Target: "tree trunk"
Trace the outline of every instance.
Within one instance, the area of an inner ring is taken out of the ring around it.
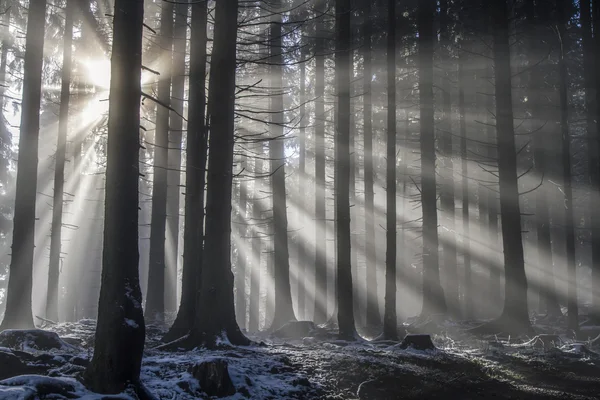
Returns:
[[[318,324],[326,322],[327,318],[327,258],[326,235],[325,184],[325,105],[324,101],[325,91],[325,36],[324,26],[325,0],[317,0],[315,6],[316,14],[315,65],[315,95],[316,99],[315,104],[315,230],[315,297],[313,321]]]
[[[600,322],[600,211],[597,206],[600,195],[598,192],[600,188],[600,125],[598,122],[598,116],[600,116],[600,102],[598,98],[600,91],[600,34],[595,29],[593,42],[594,48],[591,53],[586,52],[591,59],[589,63],[595,74],[590,71],[593,89],[589,91],[590,95],[590,100],[588,103],[588,121],[593,120],[596,122],[593,128],[594,133],[590,138],[590,147],[595,150],[594,157],[590,157],[591,167],[591,180],[594,196],[591,196],[592,206],[591,204],[592,216],[591,220],[592,230],[592,311],[594,320]],[[600,27],[600,0],[592,0],[593,27]],[[588,123],[588,135],[590,127]]]
[[[138,271],[138,194],[139,172],[140,88],[143,18],[144,9],[142,1],[116,0],[114,10],[114,39],[112,51],[106,178],[106,188],[102,277],[93,357],[85,373],[85,379],[92,390],[101,393],[120,393],[129,385],[138,386],[145,336],[145,327]]]
[[[178,113],[170,112],[171,126],[169,145],[168,162],[169,168],[167,179],[168,184],[167,203],[167,231],[169,235],[167,239],[167,247],[170,251],[166,252],[166,265],[165,310],[169,312],[176,311],[177,307],[178,269],[179,256],[178,252],[179,244],[181,164],[181,155],[183,124],[184,105],[186,69],[185,59],[186,55],[186,42],[188,7],[188,3],[180,3],[175,5],[175,14],[172,77],[171,107]]]
[[[23,76],[23,95],[21,103],[21,116],[13,226],[13,237],[12,252],[7,291],[6,308],[0,331],[6,329],[32,328],[34,325],[32,311],[32,285],[35,229],[35,214],[37,183],[39,126],[41,94],[46,0],[31,0],[29,4]]]
[[[271,180],[273,203],[274,262],[275,306],[272,328],[277,329],[287,322],[295,320],[291,292],[288,240],[287,204],[286,197],[285,172],[284,129],[284,107],[283,94],[285,89],[283,85],[283,71],[282,10],[281,0],[273,0],[271,4],[273,14],[271,18],[270,31],[271,71],[270,75],[271,89],[271,139],[269,143],[269,152],[271,167]]]
[[[255,228],[252,237],[252,258],[251,271],[250,294],[249,316],[248,327],[248,332],[257,332],[259,329],[260,316],[259,312],[260,306],[260,287],[261,267],[262,251],[263,247],[260,232]],[[254,226],[256,227],[262,219],[261,195],[262,183],[259,177],[254,180],[254,186],[252,204],[252,218]],[[263,161],[260,154],[254,161],[254,173],[256,177],[260,176],[263,172]]]
[[[336,93],[338,101],[338,113],[336,135],[335,133],[337,173],[335,200],[336,204],[337,240],[337,299],[339,334],[341,339],[353,340],[357,337],[354,320],[351,257],[350,212],[349,191],[350,167],[350,152],[349,148],[350,128],[350,69],[352,65],[350,58],[350,19],[351,13],[350,0],[336,0],[335,6],[336,14],[336,44],[335,63]]]
[[[65,20],[63,44],[63,62],[61,74],[61,93],[59,113],[59,120],[54,181],[50,252],[49,274],[46,309],[46,318],[53,321],[59,321],[58,303],[61,242],[62,217],[63,211],[64,171],[67,139],[72,61],[73,21],[73,0],[68,0],[65,9]]]
[[[148,321],[164,321],[165,275],[166,270],[165,257],[165,240],[167,209],[167,182],[169,135],[169,117],[170,111],[164,105],[170,105],[171,73],[171,57],[167,57],[167,62],[162,62],[160,66],[160,75],[158,83],[158,99],[163,105],[158,104],[157,108],[154,150],[154,162],[151,225],[148,282],[145,315]],[[170,55],[173,42],[173,3],[163,2],[161,6],[161,24],[159,36],[159,46]]]
[[[397,231],[396,221],[397,217],[396,212],[396,73],[396,0],[388,0],[387,58],[387,141],[386,164],[386,276],[385,301],[383,327],[383,338],[390,340],[398,340],[396,305],[396,255],[397,251],[396,247]]]
[[[423,303],[421,316],[426,317],[432,314],[445,314],[447,310],[443,290],[440,283],[437,224],[438,224],[436,201],[436,163],[434,125],[433,64],[434,29],[433,24],[435,5],[433,0],[424,0],[419,2],[418,19],[418,25],[419,35],[418,39],[419,55],[420,129],[421,163],[421,198],[423,214],[422,222],[423,238]]]
[[[215,10],[214,46],[211,61],[209,88],[209,100],[210,142],[208,168],[205,238],[205,246],[201,273],[202,277],[198,299],[194,327],[191,334],[190,346],[204,345],[208,347],[214,346],[219,338],[230,341],[234,345],[249,344],[248,340],[241,332],[236,322],[233,293],[233,276],[231,268],[231,215],[234,133],[234,110],[236,67],[236,49],[238,2],[234,1],[216,2]]]
[[[237,250],[237,257],[235,281],[236,299],[236,315],[238,324],[242,329],[246,329],[246,312],[247,308],[246,293],[246,286],[247,252],[245,242],[247,241],[246,237],[247,233],[247,196],[246,178],[242,177],[240,181],[238,212],[238,240],[236,244]],[[246,155],[241,155],[240,171],[245,171],[247,167]]]
[[[207,49],[207,2],[193,2],[191,10],[189,92],[187,137],[186,150],[184,242],[182,280],[182,292],[179,310],[176,319],[163,341],[168,342],[179,338],[187,334],[192,328],[196,312],[196,303],[200,287],[201,277],[200,271],[203,259],[204,193],[207,152],[205,115],[206,101],[205,97],[206,89],[205,77],[206,73]]]
[[[372,6],[370,1],[364,1],[364,9],[363,44],[362,48],[363,56],[363,105],[364,139],[364,177],[365,199],[365,230],[366,280],[366,298],[367,302],[366,313],[366,325],[371,330],[377,329],[381,324],[381,319],[377,297],[377,265],[376,260],[375,237],[374,194],[373,141],[372,116],[372,66],[371,62],[372,56],[372,42],[371,38],[372,32]]]
[[[299,140],[299,177],[297,199],[297,206],[302,218],[306,218],[308,215],[304,198],[308,179],[306,173],[306,126],[308,123],[306,115],[306,62],[304,61],[305,55],[303,50],[301,54],[300,73],[300,100],[299,121],[300,125]],[[306,263],[307,253],[305,236],[304,238],[301,234],[298,240],[297,271],[298,280],[297,297],[298,301],[297,308],[298,319],[306,319]]]

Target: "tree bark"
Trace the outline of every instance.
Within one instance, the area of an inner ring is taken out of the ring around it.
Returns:
[[[260,315],[259,311],[260,307],[260,289],[261,267],[262,251],[263,247],[260,232],[255,227],[252,237],[252,255],[250,293],[250,298],[248,328],[248,332],[257,332],[259,329]],[[252,217],[253,223],[256,227],[262,219],[261,195],[262,183],[259,179],[255,179],[254,184],[252,204]],[[255,176],[260,176],[263,172],[263,160],[258,156],[254,162],[254,172]]]
[[[590,158],[592,164],[590,169],[591,180],[594,196],[591,196],[592,206],[591,204],[592,216],[591,220],[592,230],[592,311],[593,317],[595,321],[600,322],[600,211],[597,206],[600,195],[598,192],[600,188],[600,125],[598,122],[598,116],[600,116],[600,102],[598,97],[600,93],[600,34],[595,30],[593,42],[594,50],[591,52],[586,52],[592,60],[590,60],[589,64],[595,72],[592,77],[593,90],[589,90],[590,96],[590,100],[588,103],[588,121],[592,119],[596,122],[593,128],[594,135],[590,137],[590,146],[595,152],[594,157]],[[592,0],[593,27],[600,27],[600,0]],[[588,124],[588,134],[590,127]]]
[[[419,2],[418,17],[419,78],[420,106],[421,186],[421,199],[423,216],[422,220],[423,240],[423,303],[421,317],[427,317],[433,314],[445,314],[447,309],[443,291],[440,282],[439,259],[438,248],[439,244],[437,227],[438,221],[436,203],[436,163],[434,125],[433,66],[434,29],[433,24],[435,5],[433,0],[424,0]]]
[[[31,0],[29,4],[23,75],[23,95],[21,103],[21,116],[13,226],[13,241],[4,318],[0,327],[0,331],[6,329],[34,328],[32,309],[32,292],[35,222],[35,214],[37,183],[38,150],[43,56],[46,0]]]
[[[307,183],[306,166],[306,126],[308,123],[306,115],[306,62],[304,61],[305,55],[303,50],[301,54],[300,75],[300,100],[299,121],[300,125],[299,136],[299,178],[297,198],[299,212],[303,212],[301,219],[308,216],[304,197]],[[306,319],[306,287],[307,255],[306,242],[304,237],[300,236],[298,240],[297,271],[298,280],[297,297],[298,302],[297,307],[298,318],[302,319]]]
[[[237,258],[235,280],[236,302],[236,315],[238,324],[242,329],[246,329],[246,313],[247,309],[246,292],[246,285],[247,253],[245,246],[247,231],[247,188],[243,178],[241,178],[239,191],[238,214],[238,240],[236,244],[237,250]],[[240,170],[244,172],[247,168],[246,155],[241,155]]]
[[[85,379],[92,390],[101,393],[120,393],[129,385],[138,386],[145,336],[145,329],[138,269],[139,256],[138,245],[138,194],[139,172],[140,88],[143,18],[144,10],[143,1],[116,0],[114,11],[114,39],[112,51],[108,135],[102,277],[93,357],[85,373]]]
[[[150,321],[163,321],[165,309],[165,277],[166,273],[165,252],[166,223],[167,213],[167,180],[169,144],[169,110],[165,105],[170,106],[170,96],[172,72],[171,57],[167,57],[169,61],[161,63],[160,74],[158,85],[158,100],[164,105],[158,104],[157,108],[154,150],[154,163],[150,244],[148,282],[146,296],[146,319]],[[159,35],[159,46],[170,55],[173,42],[173,3],[163,2],[161,6],[161,25]]]
[[[73,21],[74,5],[72,0],[68,0],[65,9],[65,19],[63,45],[63,61],[61,75],[61,92],[59,114],[59,120],[54,181],[54,187],[51,232],[50,256],[46,311],[46,318],[52,321],[59,321],[58,303],[62,223],[64,182],[65,178],[64,173],[67,139],[72,61]]]

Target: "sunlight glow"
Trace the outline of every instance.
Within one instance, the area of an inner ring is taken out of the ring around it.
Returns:
[[[111,65],[110,60],[106,59],[101,59],[99,60],[90,60],[84,63],[86,69],[88,82],[92,84],[99,89],[109,90],[110,84],[110,79]]]

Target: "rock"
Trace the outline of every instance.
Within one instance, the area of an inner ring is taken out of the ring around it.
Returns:
[[[11,353],[0,351],[0,379],[4,379],[13,377],[19,375],[25,374],[28,368],[17,356]]]
[[[54,395],[47,398],[62,398],[57,395],[61,395],[64,398],[74,398],[75,386],[63,380],[46,376],[32,375],[22,375],[0,381],[0,386],[7,386],[11,387],[20,386],[30,388],[35,394],[35,396],[29,397],[24,397],[27,399],[42,399],[49,395]]]
[[[432,342],[430,335],[424,334],[407,334],[404,339],[400,345],[400,348],[403,349],[411,348],[415,350],[435,350],[436,348]]]
[[[61,340],[56,333],[37,329],[30,330],[5,330],[0,333],[0,346],[6,347],[17,350],[37,350],[46,351],[58,349],[72,348],[72,346]]]
[[[222,359],[213,359],[215,360],[207,361],[193,365],[189,370],[189,372],[199,383],[201,390],[209,396],[214,396],[219,398],[223,397],[230,396],[236,393],[236,389],[229,375],[228,366],[227,361]]]
[[[315,324],[311,321],[292,321],[287,323],[280,328],[273,332],[273,336],[278,338],[293,339],[297,339],[299,340],[307,336],[309,336],[314,332],[316,328]]]

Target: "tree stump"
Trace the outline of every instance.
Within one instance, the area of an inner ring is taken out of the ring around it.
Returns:
[[[230,396],[236,393],[236,389],[232,382],[229,374],[227,361],[220,359],[210,360],[192,366],[189,371],[192,376],[199,381],[201,390],[209,396],[214,396],[219,398],[223,397]]]
[[[430,335],[424,334],[407,334],[400,345],[400,349],[405,349],[409,348],[422,351],[427,350],[435,350],[436,348],[433,343]]]

